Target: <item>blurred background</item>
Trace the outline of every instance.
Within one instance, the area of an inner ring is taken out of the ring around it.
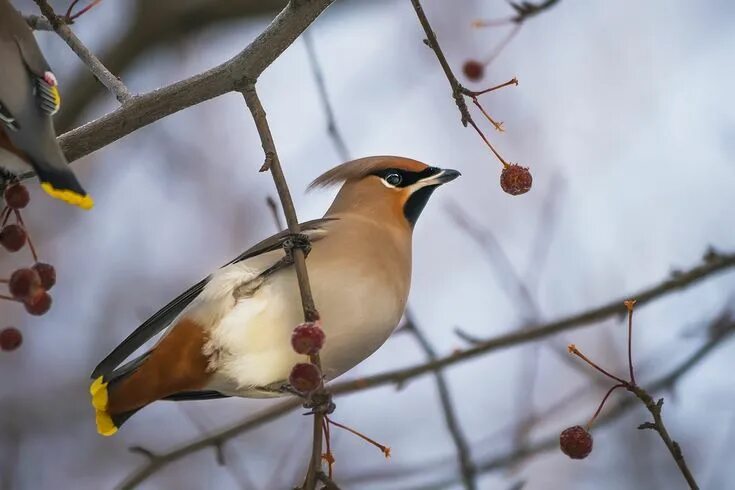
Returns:
[[[337,1],[308,30],[338,127],[351,157],[393,153],[460,170],[464,177],[436,193],[415,228],[413,284],[409,307],[415,322],[439,356],[469,347],[454,329],[485,339],[585,310],[628,295],[699,264],[709,245],[725,253],[735,251],[735,107],[732,103],[735,3],[723,0],[705,2],[564,0],[527,21],[475,84],[461,75],[463,62],[489,58],[513,26],[472,29],[473,20],[511,17],[515,12],[502,0],[424,0],[424,6],[453,69],[465,85],[478,90],[517,76],[521,84],[482,97],[483,104],[507,129],[499,134],[472,112],[505,158],[531,167],[535,183],[528,195],[509,197],[498,186],[500,167],[474,131],[462,127],[449,87],[408,0]],[[24,343],[16,352],[0,353],[0,486],[4,489],[112,489],[147,462],[131,445],[161,453],[213,433],[279,402],[244,400],[156,404],[139,413],[113,439],[97,436],[87,390],[91,369],[134,328],[174,296],[276,229],[265,198],[275,195],[270,175],[257,173],[263,158],[258,136],[241,96],[232,93],[160,120],[72,164],[97,206],[86,214],[48,199],[32,184],[32,203],[23,215],[42,258],[58,267],[53,309],[44,317],[30,317],[15,303],[0,302],[0,326],[15,325],[24,333]],[[483,489],[685,489],[683,479],[656,433],[635,429],[651,415],[639,404],[593,431],[596,448],[584,462],[569,460],[554,443],[563,427],[586,423],[610,385],[565,353],[569,341],[617,374],[627,372],[625,322],[621,317],[454,365],[443,373],[456,416],[477,467],[476,486]],[[135,92],[145,92],[197,73],[232,57],[257,36],[286,2],[271,0],[105,1],[77,21],[74,31]],[[345,431],[333,430],[336,480],[346,489],[465,488],[433,375],[425,375],[397,388],[390,386],[337,398],[334,417],[392,448],[390,459]],[[261,76],[259,87],[301,221],[321,216],[336,191],[303,192],[309,181],[343,160],[327,130],[327,118],[303,38],[298,40]],[[732,377],[734,344],[725,338],[685,375],[655,394],[665,397],[664,417],[703,489],[725,489],[735,482],[735,392]],[[310,447],[311,419],[296,411],[223,444],[221,466],[212,447],[185,456],[151,475],[139,488],[279,489],[292,487],[302,479]],[[711,323],[732,306],[735,274],[725,272],[637,309],[633,343],[639,383],[645,386],[670,372],[710,339]],[[60,81],[64,103],[57,122],[60,133],[115,109],[116,102],[54,33],[36,34]],[[342,378],[352,379],[424,362],[427,355],[412,334],[400,331],[374,355]],[[1,253],[0,272],[29,263],[28,255]],[[38,13],[32,1],[12,1],[23,13]],[[609,408],[630,395],[619,391]],[[69,2],[50,2],[62,13]],[[548,449],[517,452],[540,444]]]

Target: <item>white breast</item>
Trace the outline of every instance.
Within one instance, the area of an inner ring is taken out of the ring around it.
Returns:
[[[274,275],[263,284],[253,296],[238,300],[224,317],[212,328],[207,353],[214,353],[212,360],[216,373],[211,388],[243,396],[257,396],[253,387],[261,387],[285,381],[294,363],[307,361],[307,357],[295,353],[291,348],[290,339],[293,328],[304,320],[295,272],[290,268]],[[308,266],[314,299],[322,318],[322,325],[326,335],[326,342],[321,354],[323,371],[327,379],[334,379],[364,360],[385,342],[400,320],[406,301],[405,294],[380,284],[375,275],[357,266],[350,260],[310,260]]]

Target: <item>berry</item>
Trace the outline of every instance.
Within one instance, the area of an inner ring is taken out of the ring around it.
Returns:
[[[464,74],[469,80],[474,81],[478,81],[482,79],[484,75],[484,66],[481,62],[474,60],[469,60],[464,63],[462,70]]]
[[[24,304],[27,312],[32,315],[39,316],[48,312],[52,304],[52,297],[44,290],[39,288],[29,296],[24,299]]]
[[[291,339],[291,343],[294,351],[300,354],[313,355],[319,352],[324,344],[325,339],[325,335],[318,323],[312,322],[299,324],[294,330]]]
[[[293,367],[289,376],[289,383],[295,390],[303,394],[310,393],[319,387],[321,380],[321,373],[319,369],[316,365],[309,363],[298,363]]]
[[[51,265],[47,263],[37,262],[32,268],[38,275],[40,277],[41,285],[46,291],[50,290],[56,283],[56,273],[55,268]]]
[[[17,329],[13,327],[9,327],[4,329],[0,333],[0,349],[4,351],[12,351],[18,348],[22,343],[22,336],[21,332]]]
[[[593,447],[593,440],[591,434],[581,426],[574,426],[566,429],[560,434],[560,448],[566,455],[573,459],[584,459],[589,455]]]
[[[500,178],[500,185],[504,192],[513,195],[518,195],[526,193],[531,189],[532,183],[532,176],[527,167],[522,167],[517,164],[510,164],[503,169]]]
[[[4,192],[4,199],[9,208],[18,210],[26,207],[30,200],[30,195],[27,187],[19,183],[7,187]]]
[[[9,281],[9,291],[12,296],[17,299],[23,299],[28,297],[42,286],[42,280],[38,273],[34,270],[29,268],[23,268],[15,271],[12,274]]]
[[[25,244],[27,240],[27,234],[23,227],[17,224],[8,224],[0,230],[0,244],[11,252],[15,252],[21,249]]]

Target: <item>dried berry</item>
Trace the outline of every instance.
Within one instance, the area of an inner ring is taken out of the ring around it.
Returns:
[[[321,373],[319,369],[316,365],[309,363],[298,363],[293,367],[289,377],[289,383],[295,390],[303,394],[310,393],[319,387],[321,380]]]
[[[6,188],[4,192],[4,199],[8,207],[18,210],[26,207],[30,200],[30,195],[27,187],[19,183],[18,184],[14,184]]]
[[[484,75],[484,66],[481,62],[474,60],[469,60],[464,63],[463,68],[463,72],[468,79],[472,81],[478,81],[482,79]]]
[[[9,291],[12,296],[17,299],[24,299],[31,295],[36,290],[41,287],[42,280],[38,273],[34,270],[29,268],[24,268],[14,271],[12,274],[9,281]]]
[[[33,269],[38,275],[40,277],[41,285],[46,291],[50,290],[56,283],[56,272],[54,267],[51,264],[39,262],[33,266]]]
[[[17,329],[13,327],[9,327],[4,329],[0,333],[0,349],[4,351],[12,351],[18,348],[22,343],[22,336],[21,332]]]
[[[574,426],[566,429],[560,434],[560,448],[566,455],[573,459],[584,459],[589,455],[593,447],[593,440],[591,434],[581,426]]]
[[[27,240],[27,234],[23,227],[17,224],[8,224],[0,230],[0,244],[10,252],[15,252],[21,249],[25,244]]]
[[[39,316],[48,312],[52,304],[52,297],[44,290],[39,288],[26,298],[24,300],[26,311],[32,315]]]
[[[502,189],[507,193],[513,195],[519,195],[528,192],[532,186],[532,176],[527,167],[522,167],[517,164],[510,164],[503,169],[500,178],[500,184]]]
[[[300,354],[313,355],[319,352],[324,344],[325,339],[325,335],[319,324],[315,322],[308,322],[298,325],[292,332],[291,343],[294,351]]]

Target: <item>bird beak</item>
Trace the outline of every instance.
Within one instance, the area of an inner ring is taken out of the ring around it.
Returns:
[[[441,169],[439,172],[421,181],[426,185],[441,185],[449,182],[454,180],[462,174],[459,171],[451,169]]]

